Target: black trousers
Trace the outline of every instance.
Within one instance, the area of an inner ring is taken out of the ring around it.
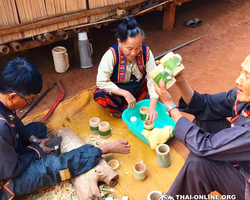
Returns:
[[[186,160],[184,165],[170,188],[167,194],[172,196],[173,198],[177,199],[175,195],[206,195],[213,191],[218,191],[222,195],[236,195],[236,200],[242,200],[246,198],[244,198],[245,186],[246,182],[243,177],[238,170],[233,166],[232,162],[226,162],[210,160],[206,158],[196,156],[191,151]],[[214,121],[200,121],[196,119],[193,121],[200,127],[209,132],[214,133],[218,132],[223,129],[230,127],[230,123],[225,119]]]

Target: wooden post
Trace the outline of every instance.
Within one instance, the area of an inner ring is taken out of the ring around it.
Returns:
[[[175,18],[176,6],[174,3],[171,3],[169,6],[169,8],[165,8],[164,11],[163,21],[163,25],[162,29],[165,30],[172,30],[174,27]]]
[[[77,197],[79,200],[102,199],[98,186],[97,187],[98,182],[104,182],[108,184],[109,186],[114,187],[118,182],[119,175],[109,166],[105,160],[101,158],[101,159],[98,165],[87,172],[76,177],[71,179],[75,189]],[[63,140],[60,149],[62,154],[63,153],[70,151],[79,147],[87,143],[84,141],[70,129],[68,128],[63,128],[57,132],[57,135],[63,137]]]
[[[80,56],[78,42],[78,37],[74,37],[73,39],[74,51],[75,60],[78,62],[80,62]]]

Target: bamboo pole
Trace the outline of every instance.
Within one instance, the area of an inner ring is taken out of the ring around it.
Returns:
[[[46,33],[44,33],[44,37],[45,37],[47,41],[52,42],[56,39],[55,38],[54,35],[48,32]]]
[[[68,38],[68,33],[64,31],[57,31],[55,34],[56,36],[64,40],[67,40]]]
[[[81,32],[81,28],[75,28],[72,30],[76,33],[77,33]]]
[[[10,48],[8,46],[4,45],[0,45],[0,53],[5,54],[3,55],[7,55],[10,51]]]
[[[39,35],[35,36],[35,39],[41,41],[41,42],[45,42],[46,41],[46,37],[45,39],[44,35]]]
[[[66,14],[62,14],[54,16],[50,16],[42,19],[35,20],[32,22],[28,22],[16,25],[5,27],[0,27],[0,36],[16,33],[18,33],[39,28],[40,28],[57,23],[61,23],[66,22],[70,20],[78,19],[83,17],[87,17],[92,15],[101,14],[108,12],[116,11],[116,7],[120,7],[118,8],[124,9],[128,7],[134,6],[147,1],[148,0],[134,0],[134,1],[122,3],[118,5],[114,5],[101,8],[97,8],[92,10],[87,10],[70,13]]]
[[[28,41],[20,42],[20,43],[22,47],[22,51],[25,50],[34,48],[46,45],[53,43],[48,41],[47,40],[43,42],[42,42],[38,40],[30,40]],[[15,51],[11,48],[7,47],[9,46],[4,45],[0,45],[0,57],[7,54],[15,53]],[[71,31],[67,31],[69,38],[73,38],[78,36],[77,35],[75,32]],[[55,40],[53,42],[61,41],[62,39],[58,37],[55,37]]]
[[[15,50],[13,51],[17,51],[15,52],[22,50],[22,45],[18,42],[14,42],[10,43],[10,46]]]

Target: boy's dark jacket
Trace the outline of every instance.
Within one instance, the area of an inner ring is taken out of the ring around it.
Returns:
[[[31,144],[24,149],[20,152],[16,154],[16,150],[18,143],[18,139],[19,135],[16,131],[16,127],[20,127],[24,126],[20,119],[17,116],[15,112],[8,109],[0,102],[0,162],[0,200],[13,199],[14,197],[14,183],[12,179],[18,176],[29,166],[32,161],[41,157],[44,153],[40,146],[36,144]],[[21,136],[23,140],[28,140],[30,136],[29,134]]]

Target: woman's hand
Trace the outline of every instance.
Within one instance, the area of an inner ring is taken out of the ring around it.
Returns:
[[[172,103],[173,103],[173,101],[172,97],[168,91],[167,91],[165,82],[162,78],[160,81],[160,88],[154,81],[154,85],[156,93],[158,94],[163,104],[167,107]]]
[[[135,98],[130,92],[126,91],[125,96],[124,94],[125,100],[126,100],[128,104],[128,108],[132,108],[131,109],[135,107],[136,105],[136,99]]]

